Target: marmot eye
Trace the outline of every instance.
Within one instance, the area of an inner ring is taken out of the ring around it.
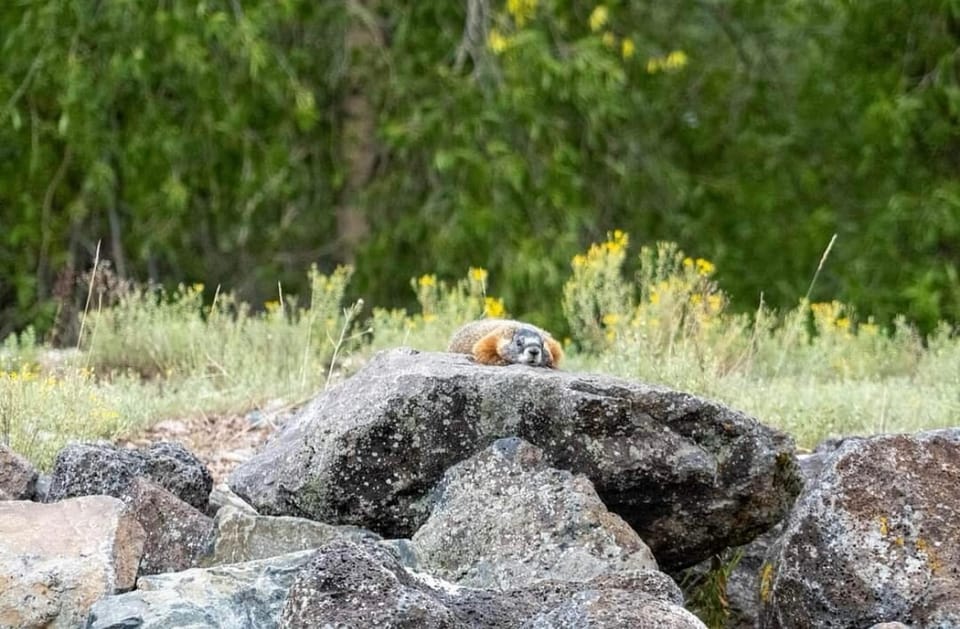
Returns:
[[[524,343],[524,341],[522,337],[517,337],[515,341],[515,344],[519,347],[523,347]]]

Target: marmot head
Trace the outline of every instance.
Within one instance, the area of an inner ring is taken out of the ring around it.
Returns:
[[[500,340],[498,353],[508,362],[535,366],[551,366],[553,361],[549,351],[545,346],[542,334],[532,327],[521,326],[511,330],[505,330]]]

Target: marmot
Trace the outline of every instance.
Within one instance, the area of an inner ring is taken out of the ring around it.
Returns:
[[[521,321],[498,319],[485,319],[468,323],[456,331],[448,346],[448,352],[471,354],[478,363],[489,365],[521,364],[556,368],[563,357],[562,347],[549,333],[535,326]]]

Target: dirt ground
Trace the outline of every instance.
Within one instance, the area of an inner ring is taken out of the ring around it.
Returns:
[[[160,441],[177,441],[194,454],[208,467],[216,484],[223,483],[234,468],[251,457],[276,430],[285,421],[294,413],[294,409],[282,408],[272,410],[252,411],[245,414],[208,416],[164,420],[139,435],[119,441],[120,446],[140,448]]]

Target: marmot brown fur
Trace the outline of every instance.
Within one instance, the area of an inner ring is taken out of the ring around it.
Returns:
[[[485,319],[468,323],[455,332],[448,346],[448,352],[471,354],[478,363],[489,365],[521,364],[556,368],[563,357],[562,347],[549,333],[533,325],[520,321],[500,319]]]

